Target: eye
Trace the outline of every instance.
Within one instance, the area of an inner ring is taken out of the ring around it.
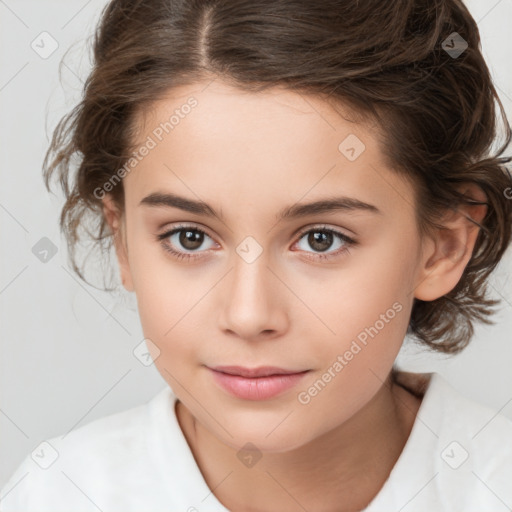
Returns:
[[[214,243],[208,247],[204,247],[205,241],[209,240],[213,242],[212,238],[204,231],[196,226],[192,225],[179,225],[162,234],[157,235],[157,239],[165,250],[178,260],[189,260],[201,257],[201,253],[205,252],[213,247]],[[294,245],[299,245],[303,239],[313,250],[319,252],[311,252],[303,247],[299,248],[306,253],[310,253],[307,258],[319,260],[323,260],[337,257],[344,253],[348,252],[349,247],[357,244],[357,242],[343,233],[326,226],[319,226],[301,231],[299,241]],[[334,251],[326,252],[334,246],[337,246]],[[202,246],[204,250],[199,250]]]
[[[306,244],[314,250],[320,252],[311,252],[304,248],[304,244],[301,249],[310,254],[307,258],[316,259],[328,259],[336,257],[348,251],[349,247],[353,246],[357,244],[355,240],[336,230],[325,226],[320,226],[300,232],[300,238],[296,245],[299,245],[302,240],[305,240]],[[334,246],[336,250],[327,253],[328,249]]]
[[[184,259],[188,260],[192,258],[201,257],[193,253],[197,252],[201,253],[205,251],[197,251],[204,243],[206,239],[212,240],[206,232],[195,226],[185,225],[179,225],[171,230],[156,236],[165,250],[170,253],[179,260]],[[192,251],[188,254],[186,251]],[[205,247],[207,249],[212,247]]]

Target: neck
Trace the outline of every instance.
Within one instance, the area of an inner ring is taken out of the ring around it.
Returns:
[[[289,452],[267,453],[254,467],[246,468],[239,464],[234,472],[232,463],[238,451],[224,444],[195,420],[181,402],[177,403],[176,409],[179,422],[201,472],[210,489],[215,489],[216,498],[227,508],[239,512],[259,512],[277,510],[285,512],[309,510],[326,511],[351,511],[364,509],[381,489],[409,437],[421,400],[393,382],[391,373],[388,379],[371,400],[354,416],[334,429],[306,444]]]

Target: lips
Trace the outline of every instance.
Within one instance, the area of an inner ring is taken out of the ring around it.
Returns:
[[[255,368],[249,368],[237,366],[218,366],[210,369],[230,375],[235,375],[247,378],[253,378],[264,377],[274,375],[286,375],[302,373],[308,370],[289,370],[272,366],[266,366]]]
[[[225,392],[240,399],[249,400],[267,400],[276,397],[297,386],[298,384],[310,370],[301,371],[291,370],[270,366],[254,368],[248,368],[236,366],[218,366],[214,368],[208,367],[215,383],[219,385]]]

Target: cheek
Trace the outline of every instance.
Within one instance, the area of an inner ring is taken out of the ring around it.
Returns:
[[[301,387],[297,399],[300,409],[311,418],[322,418],[321,428],[326,431],[347,420],[359,411],[379,390],[390,371],[402,344],[407,328],[410,311],[409,305],[400,295],[400,287],[381,279],[378,283],[374,281],[371,290],[366,291],[359,289],[337,300],[337,305],[332,310],[328,322],[335,334],[325,334],[315,343],[314,354],[321,363],[312,378]],[[351,278],[357,287],[357,276],[353,274]],[[331,411],[327,416],[324,411]]]
[[[311,315],[306,322],[298,316],[294,318],[296,322],[308,331],[309,338],[316,339],[314,352],[321,377],[325,371],[325,379],[330,382],[318,403],[325,403],[341,399],[349,410],[372,396],[390,371],[402,344],[408,326],[412,301],[411,289],[413,261],[412,255],[403,251],[397,243],[378,246],[365,262],[362,257],[358,259],[355,252],[349,267],[333,272],[330,278],[316,287],[313,278],[308,281],[300,279],[301,289],[297,293],[307,297],[307,303],[323,322]]]
[[[401,297],[398,289],[380,283],[380,287],[374,288],[371,293],[363,293],[359,290],[325,303],[325,297],[317,297],[318,301],[323,301],[322,319],[330,332],[314,318],[309,322],[309,337],[316,340],[314,354],[319,363],[318,367],[325,371],[331,368],[331,372],[346,375],[349,386],[359,386],[363,380],[369,377],[373,380],[372,372],[384,378],[390,370],[402,344],[409,323],[410,304]],[[314,332],[313,323],[316,327],[316,336]],[[351,276],[354,280],[358,276]]]
[[[205,308],[210,300],[208,292],[219,279],[212,271],[201,267],[188,267],[171,261],[156,242],[151,249],[136,249],[131,252],[131,266],[141,325],[145,337],[149,339],[161,350],[155,364],[160,368],[164,367],[170,371],[186,359],[196,359],[200,351],[200,340],[204,340]]]
[[[326,339],[339,340],[347,341],[357,337],[361,333],[360,339],[364,342],[366,329],[375,325],[382,336],[394,338],[406,328],[408,321],[407,314],[411,301],[413,285],[411,256],[389,245],[389,247],[376,247],[372,254],[354,251],[346,265],[340,265],[339,269],[300,275],[288,276],[288,282],[295,282],[294,291],[309,307],[312,313],[304,316],[304,309],[301,305],[293,316],[298,326],[305,323],[315,327],[318,335]]]
[[[140,319],[145,336],[155,340],[164,339],[164,334],[176,323],[175,315],[179,310],[179,298],[181,293],[180,284],[168,274],[170,267],[163,264],[162,251],[157,242],[141,237],[133,236],[129,254],[130,270],[137,300]]]

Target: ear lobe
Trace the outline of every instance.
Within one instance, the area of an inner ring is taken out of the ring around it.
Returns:
[[[125,289],[130,292],[134,291],[128,257],[128,253],[126,243],[125,225],[123,219],[122,213],[114,202],[110,195],[106,194],[103,199],[103,213],[106,221],[110,228],[113,237],[115,250],[120,270],[121,281]]]
[[[480,229],[475,223],[481,223],[487,213],[486,196],[478,186],[470,183],[461,185],[458,190],[473,200],[475,204],[460,204],[456,210],[450,210],[440,222],[443,227],[437,230],[435,234],[425,245],[426,249],[423,253],[422,267],[418,277],[419,283],[414,292],[414,297],[426,301],[432,301],[450,292],[458,284],[471,257]]]

